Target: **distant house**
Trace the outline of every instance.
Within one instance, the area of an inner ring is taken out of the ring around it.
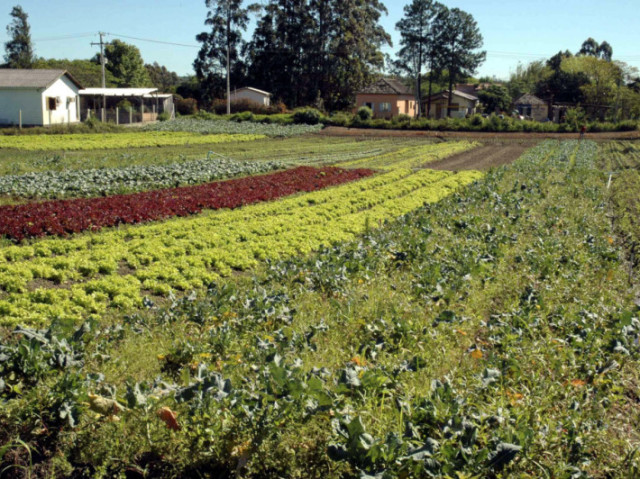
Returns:
[[[79,107],[78,94],[82,87],[66,70],[29,69],[0,69],[0,125],[19,125],[40,126],[67,123],[75,123],[79,121]]]
[[[383,118],[388,119],[401,114],[407,115],[413,118],[417,116],[416,111],[416,103],[415,96],[412,90],[398,80],[392,79],[382,78],[377,81],[356,94],[356,109],[365,106],[371,108],[374,114],[374,118]]]
[[[272,94],[271,93],[254,88],[250,87],[245,87],[238,89],[234,90],[231,94],[231,101],[246,100],[253,102],[266,107],[270,106]]]
[[[457,90],[453,90],[452,97],[451,113],[449,116],[453,118],[463,118],[468,115],[472,115],[476,113],[479,100],[477,96]],[[446,90],[431,96],[431,103],[430,118],[440,119],[447,118],[449,98],[449,91]],[[425,113],[427,109],[425,105],[424,109]],[[428,100],[423,101],[426,104]]]
[[[548,119],[549,115],[549,106],[546,102],[532,94],[527,93],[521,96],[519,99],[515,101],[514,106],[520,115],[531,118],[537,121],[543,121]]]

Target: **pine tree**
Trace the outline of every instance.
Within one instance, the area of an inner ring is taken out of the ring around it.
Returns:
[[[398,53],[398,60],[394,63],[397,68],[415,78],[416,84],[416,99],[418,107],[418,117],[422,114],[422,79],[423,69],[427,66],[429,73],[429,92],[427,116],[430,112],[432,87],[434,70],[439,70],[439,58],[438,54],[441,48],[441,43],[443,27],[441,23],[445,17],[446,7],[440,3],[432,0],[413,0],[411,4],[404,7],[405,17],[396,24],[396,28],[400,33],[402,47]]]
[[[31,39],[30,30],[27,13],[23,10],[21,6],[18,5],[13,7],[10,15],[13,19],[11,23],[7,26],[7,33],[11,39],[5,43],[5,60],[9,68],[32,68],[35,58]]]
[[[483,46],[483,39],[477,24],[472,15],[457,8],[448,11],[443,23],[442,52],[442,61],[449,73],[449,97],[447,111],[447,116],[451,115],[453,86],[457,79],[472,76],[475,71],[484,61],[486,57],[486,51],[476,51]]]

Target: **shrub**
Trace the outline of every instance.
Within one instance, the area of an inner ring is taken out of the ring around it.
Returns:
[[[319,123],[323,120],[323,116],[321,112],[314,108],[304,108],[298,110],[294,112],[293,119],[294,123],[298,124],[302,124],[315,125]]]
[[[352,115],[345,112],[339,112],[334,114],[326,120],[326,123],[335,126],[340,126],[345,127],[350,125],[353,119]]]
[[[399,123],[405,123],[411,121],[411,117],[408,115],[404,114],[400,114],[392,118],[391,122],[396,124]]]
[[[373,115],[373,113],[372,109],[366,106],[363,106],[358,109],[357,114],[358,118],[363,121],[367,121],[372,119]]]
[[[167,121],[171,118],[170,117],[169,113],[165,112],[163,112],[158,115],[157,120],[161,122]]]
[[[241,122],[248,121],[252,121],[255,119],[254,114],[250,111],[244,111],[241,113],[237,113],[232,115],[230,118],[231,121]]]
[[[124,99],[117,103],[116,107],[122,109],[128,110],[132,108],[133,106],[131,102],[126,99]]]
[[[177,112],[181,115],[195,115],[198,111],[198,104],[196,99],[190,98],[186,98],[182,99],[176,99],[175,107]]]

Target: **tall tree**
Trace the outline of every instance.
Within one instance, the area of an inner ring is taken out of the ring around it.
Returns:
[[[176,87],[180,84],[179,76],[174,72],[170,71],[164,66],[159,65],[156,61],[152,64],[146,64],[145,67],[146,68],[150,79],[151,85],[166,93],[175,92]]]
[[[374,74],[383,68],[384,60],[380,47],[391,42],[390,38],[378,23],[381,15],[387,11],[379,0],[270,0],[264,8],[264,13],[258,23],[251,42],[248,46],[249,78],[254,85],[269,91],[292,107],[320,101],[330,110],[348,108],[354,100],[356,91],[372,80]]]
[[[13,8],[10,14],[12,20],[6,29],[10,40],[5,43],[5,60],[9,68],[31,68],[35,59],[30,32],[30,26],[28,22],[28,15],[19,4]]]
[[[231,87],[232,65],[238,62],[244,41],[242,36],[248,25],[250,11],[255,8],[252,6],[245,8],[242,0],[204,0],[208,11],[205,25],[209,26],[211,30],[200,33],[196,38],[202,45],[194,64],[196,74],[202,85],[210,90],[203,95],[206,100],[211,101],[220,91],[220,78],[226,76],[227,113],[230,114],[230,93]]]
[[[426,66],[429,72],[429,91],[427,116],[430,112],[433,75],[433,70],[438,68],[438,53],[441,47],[440,43],[442,36],[442,21],[445,17],[446,6],[432,0],[413,0],[411,4],[404,6],[404,18],[396,24],[396,29],[400,32],[401,38],[400,43],[402,47],[398,53],[397,67],[415,78],[416,88],[416,97],[418,108],[418,116],[422,115],[422,78],[423,70]]]
[[[603,59],[607,61],[612,61],[613,54],[613,50],[611,45],[606,41],[599,43],[594,39],[590,37],[582,44],[581,48],[578,53],[578,55],[586,56],[590,56]]]
[[[114,82],[117,87],[148,87],[150,84],[149,76],[144,64],[140,51],[137,47],[117,39],[107,44],[105,48],[106,68],[114,77]]]
[[[457,8],[448,11],[444,18],[443,27],[442,48],[441,52],[443,65],[449,70],[449,95],[447,111],[447,116],[451,115],[453,86],[458,78],[472,76],[475,71],[484,61],[486,57],[486,51],[477,51],[483,46],[483,39],[476,21],[471,14]]]

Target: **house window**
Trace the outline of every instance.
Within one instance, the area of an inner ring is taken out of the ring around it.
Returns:
[[[385,102],[379,104],[380,112],[384,113],[389,112],[391,112],[391,103]]]
[[[370,108],[372,111],[374,108],[374,104],[369,102],[364,103],[364,106]]]
[[[47,102],[47,110],[56,110],[57,106],[57,101],[55,97],[48,97],[46,98]]]

